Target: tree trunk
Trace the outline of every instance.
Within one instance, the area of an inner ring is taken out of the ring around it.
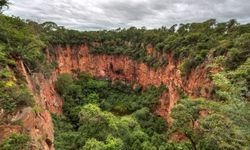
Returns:
[[[185,134],[188,139],[190,140],[192,147],[193,150],[197,150],[195,141],[190,137],[192,136],[190,136],[186,134]]]
[[[197,150],[196,145],[196,143],[191,139],[190,139],[192,146],[193,150]]]

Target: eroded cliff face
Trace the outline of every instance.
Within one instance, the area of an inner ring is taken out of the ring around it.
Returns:
[[[140,85],[144,88],[150,85],[159,86],[162,84],[166,86],[168,90],[163,93],[160,99],[160,103],[155,112],[164,118],[170,123],[173,122],[169,116],[169,113],[179,98],[181,91],[192,97],[210,97],[212,84],[207,77],[208,68],[202,65],[191,71],[190,75],[186,79],[182,79],[180,71],[178,68],[179,63],[174,60],[171,54],[167,54],[166,57],[168,61],[168,65],[164,67],[161,67],[156,70],[147,66],[146,64],[134,61],[125,56],[103,55],[93,55],[89,53],[89,47],[86,45],[76,46],[58,46],[54,47],[53,54],[50,54],[48,50],[46,50],[47,58],[49,62],[56,61],[58,65],[56,69],[52,73],[50,77],[46,78],[41,74],[29,74],[22,61],[18,59],[17,64],[20,71],[27,81],[27,86],[33,94],[35,99],[36,105],[40,109],[37,111],[29,107],[24,108],[16,113],[12,119],[13,121],[18,120],[22,120],[23,124],[23,129],[18,126],[9,126],[11,132],[6,132],[4,136],[14,132],[20,133],[24,129],[27,129],[32,139],[32,149],[53,150],[54,135],[51,114],[52,113],[60,114],[62,110],[62,100],[55,91],[54,84],[59,74],[66,73],[75,74],[81,72],[85,72],[97,77],[109,78],[113,80],[122,80],[133,83],[136,85]],[[150,46],[147,50],[149,54],[153,53],[154,49]]]
[[[158,86],[162,84],[166,85],[168,89],[162,96],[160,100],[160,106],[156,109],[156,113],[165,118],[169,122],[171,123],[171,119],[168,114],[171,110],[179,98],[180,91],[182,91],[188,95],[194,97],[210,97],[212,84],[207,76],[208,68],[202,65],[191,71],[190,75],[186,79],[182,79],[181,74],[179,68],[178,70],[179,63],[174,60],[171,54],[167,54],[166,57],[168,61],[168,65],[164,67],[160,67],[156,70],[147,66],[146,64],[137,62],[132,60],[125,56],[109,55],[93,55],[89,53],[89,49],[88,45],[83,45],[79,46],[58,46],[54,48],[55,52],[54,56],[49,55],[50,59],[54,60],[59,64],[56,70],[56,74],[67,73],[86,72],[94,76],[99,77],[110,78],[113,80],[122,80],[136,84],[138,84],[145,88],[150,85]],[[148,46],[148,50],[151,54],[153,52],[153,48]]]
[[[54,72],[51,77],[47,79],[41,73],[35,74],[30,75],[27,71],[27,69],[22,61],[23,60],[17,60],[17,67],[27,82],[27,86],[33,95],[35,101],[35,105],[33,108],[29,107],[26,107],[20,110],[12,117],[12,121],[21,120],[22,122],[22,128],[30,135],[31,139],[31,149],[38,150],[53,150],[54,148],[53,144],[54,140],[53,124],[52,122],[51,113],[61,114],[62,101],[58,94],[54,91],[54,82],[56,77]]]

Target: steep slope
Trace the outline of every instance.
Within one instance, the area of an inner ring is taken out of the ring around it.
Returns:
[[[64,73],[76,74],[78,72],[84,72],[96,77],[109,78],[113,80],[121,80],[132,83],[135,85],[140,85],[144,88],[150,85],[159,86],[163,83],[168,89],[161,97],[159,107],[154,111],[171,123],[172,121],[168,114],[179,98],[182,91],[186,94],[190,96],[196,97],[200,96],[205,97],[209,97],[211,93],[211,89],[212,85],[210,81],[207,77],[208,68],[203,65],[198,67],[191,72],[187,79],[182,79],[177,63],[173,59],[170,53],[165,56],[168,61],[168,65],[156,70],[147,66],[146,64],[134,61],[125,56],[107,55],[94,55],[90,54],[88,45],[68,45],[66,46],[58,46],[54,47],[54,54],[50,54],[47,50],[46,55],[49,62],[55,61],[58,65],[54,71],[53,70],[50,77],[46,78],[41,73],[29,74],[26,67],[24,65],[22,60],[17,60],[17,65],[20,71],[25,78],[28,88],[34,95],[36,105],[40,108],[37,112],[32,110],[32,108],[27,107],[16,113],[12,120],[23,120],[23,128],[28,129],[33,142],[33,148],[38,149],[53,150],[53,143],[54,139],[53,130],[53,126],[50,113],[61,114],[62,100],[55,91],[54,84],[59,74]],[[11,129],[5,135],[11,133],[10,131],[15,129]]]
[[[50,60],[52,59],[56,61],[58,65],[56,69],[56,74],[65,73],[70,73],[85,72],[90,74],[96,77],[103,77],[110,78],[113,80],[122,80],[133,83],[136,85],[140,85],[145,88],[150,85],[158,86],[162,84],[166,85],[168,89],[165,94],[163,94],[161,99],[161,103],[159,107],[156,111],[159,115],[170,121],[168,115],[172,108],[179,98],[179,92],[183,91],[185,93],[190,96],[197,97],[199,96],[208,98],[211,94],[211,90],[212,84],[207,77],[208,69],[205,65],[202,65],[193,70],[190,74],[187,79],[182,79],[180,72],[178,68],[178,63],[175,62],[171,54],[167,54],[166,57],[168,61],[168,65],[164,67],[159,68],[156,70],[147,66],[147,65],[143,63],[139,63],[128,58],[124,56],[108,55],[93,55],[89,53],[89,47],[86,45],[75,46],[77,45],[69,46],[59,46],[55,47],[55,55],[48,55]]]
[[[31,22],[25,22],[18,18],[0,16],[1,21],[0,30],[3,36],[0,40],[0,104],[0,118],[4,120],[0,125],[0,143],[6,139],[14,133],[31,137],[31,149],[54,150],[54,133],[51,113],[61,114],[63,102],[57,93],[54,86],[58,76],[62,73],[68,73],[76,76],[80,72],[88,73],[95,77],[108,78],[114,81],[119,80],[131,83],[134,87],[141,86],[144,90],[150,85],[158,86],[163,85],[168,89],[161,95],[159,106],[155,109],[155,113],[162,117],[169,123],[177,124],[176,131],[183,128],[182,134],[187,129],[193,132],[185,138],[191,137],[191,141],[196,138],[195,148],[200,143],[200,139],[205,140],[210,136],[207,131],[213,130],[216,123],[220,123],[220,131],[211,132],[213,137],[219,133],[226,133],[217,137],[239,149],[238,143],[234,144],[239,139],[247,140],[248,136],[241,133],[248,133],[248,102],[245,103],[245,99],[249,99],[249,41],[250,37],[249,30],[249,25],[238,25],[233,20],[226,23],[219,24],[212,20],[202,23],[187,25],[175,31],[164,29],[147,30],[134,28],[114,31],[88,32],[81,32],[64,29],[52,23],[42,24]],[[204,135],[200,134],[199,121],[203,121],[203,127],[207,127],[213,123],[209,130],[204,130]],[[188,96],[177,104],[177,108],[173,109],[176,103],[183,95]],[[214,100],[208,101],[202,99],[196,100],[191,98],[201,97]],[[230,141],[227,134],[234,135],[235,139]],[[175,116],[173,121],[170,116],[171,110]],[[229,130],[227,125],[222,122],[226,120],[231,128]],[[218,140],[213,138],[207,146]],[[209,76],[213,73],[220,72],[217,76]],[[224,141],[217,145],[224,147]],[[188,124],[192,121],[194,122],[193,126]],[[206,115],[208,120],[203,120]],[[213,111],[209,112],[210,106]]]
[[[27,88],[31,91],[33,95],[35,100],[36,110],[30,107],[26,107],[16,113],[12,120],[22,120],[24,129],[28,129],[29,134],[32,140],[31,149],[37,149],[52,150],[54,149],[53,145],[54,137],[53,126],[52,122],[51,113],[55,113],[60,114],[61,112],[61,108],[62,102],[60,98],[54,89],[53,82],[53,78],[47,79],[46,80],[42,74],[37,74],[29,75],[24,65],[22,60],[18,60],[17,65],[19,70],[25,78],[27,82]],[[38,90],[36,86],[39,86],[39,90]]]

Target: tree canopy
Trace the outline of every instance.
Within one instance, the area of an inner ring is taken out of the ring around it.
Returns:
[[[164,27],[157,29],[136,28],[96,31],[79,31],[67,29],[52,22],[39,23],[29,20],[23,20],[18,17],[11,17],[0,14],[0,105],[1,115],[0,124],[15,124],[6,117],[24,107],[31,107],[35,108],[33,96],[27,88],[25,80],[17,69],[17,62],[22,61],[29,74],[42,73],[48,78],[56,65],[53,61],[48,64],[44,52],[47,48],[53,56],[53,46],[64,45],[76,45],[85,44],[89,46],[91,54],[120,55],[126,56],[138,62],[142,62],[154,69],[168,65],[167,54],[172,55],[177,66],[176,71],[180,71],[184,82],[191,71],[201,64],[209,70],[220,70],[216,73],[211,71],[206,74],[213,83],[213,91],[211,97],[193,99],[184,95],[173,109],[171,115],[173,119],[173,126],[168,126],[165,120],[154,113],[161,95],[168,88],[163,85],[158,87],[150,86],[145,89],[138,87],[134,89],[130,83],[125,83],[120,81],[114,82],[104,79],[97,78],[84,74],[78,74],[73,77],[68,74],[60,75],[55,85],[58,93],[63,99],[63,116],[53,116],[55,128],[55,148],[60,149],[112,149],[150,150],[181,149],[225,149],[236,150],[249,148],[250,134],[249,124],[250,116],[249,106],[250,90],[250,24],[240,24],[234,19],[221,23],[213,19],[198,23],[191,23],[176,25],[168,28]],[[29,144],[29,137],[22,135],[13,135],[0,143],[0,149],[26,149]],[[183,141],[178,142],[169,140],[174,132],[184,136]],[[0,0],[0,11],[9,4],[7,0]],[[148,48],[152,48],[153,52],[148,52]]]

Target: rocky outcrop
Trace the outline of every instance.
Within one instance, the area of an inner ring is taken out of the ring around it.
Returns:
[[[54,138],[53,126],[52,121],[51,115],[47,110],[43,109],[42,108],[39,112],[35,112],[31,107],[26,107],[19,111],[18,112],[13,118],[12,121],[22,120],[22,129],[27,131],[25,132],[28,133],[31,138],[31,148],[29,149],[36,150],[53,150],[54,148],[53,144]]]
[[[13,134],[15,133],[17,134],[21,134],[22,132],[22,127],[18,125],[0,125],[0,132],[1,130],[0,135],[0,144],[2,141],[3,140],[7,138]]]
[[[30,90],[33,95],[35,101],[35,105],[33,108],[29,107],[22,108],[13,115],[11,121],[14,122],[20,120],[22,121],[22,130],[29,134],[31,138],[31,150],[53,150],[54,148],[53,144],[54,140],[54,136],[53,125],[52,121],[51,114],[52,113],[60,114],[61,112],[62,101],[54,89],[54,82],[56,78],[55,72],[54,74],[53,72],[51,77],[47,79],[41,73],[35,74],[29,74],[22,60],[17,60],[17,67],[19,71],[26,80],[28,89]],[[7,133],[12,133],[10,129],[4,136],[11,135]]]

